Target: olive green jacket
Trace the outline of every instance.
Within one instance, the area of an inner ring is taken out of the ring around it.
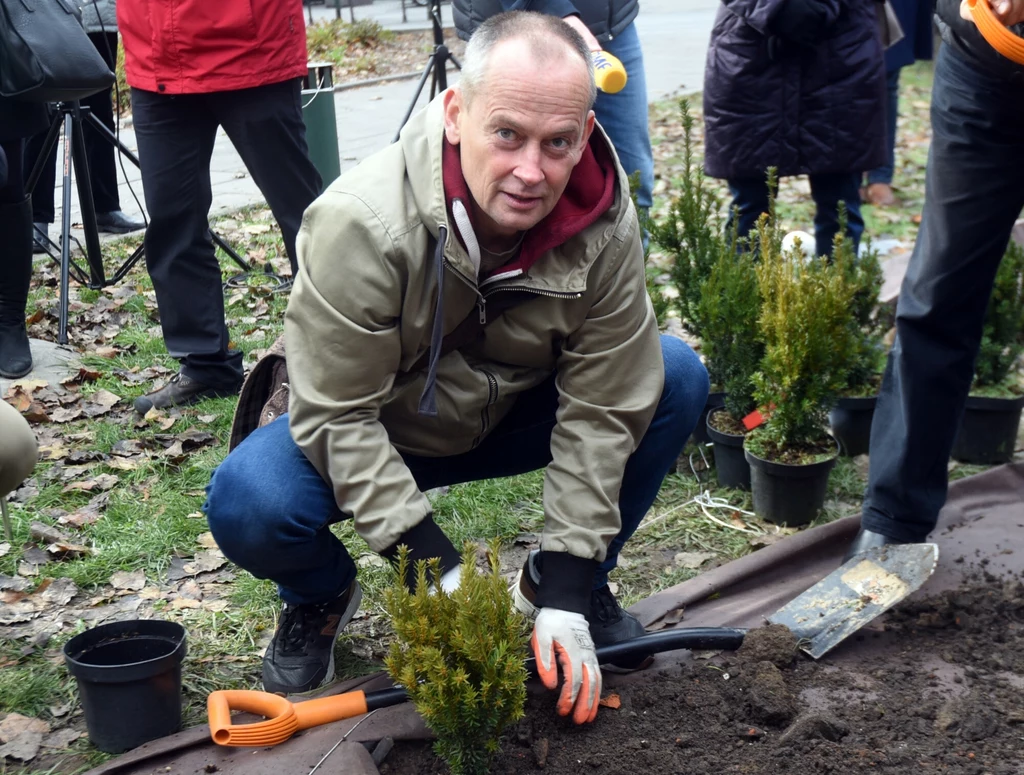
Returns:
[[[664,377],[657,323],[646,289],[639,225],[625,177],[603,132],[594,131],[587,170],[592,174],[602,165],[607,208],[587,214],[555,212],[525,236],[523,255],[557,234],[572,234],[539,254],[523,272],[501,270],[478,284],[479,254],[467,211],[450,189],[466,186],[458,170],[456,186],[442,172],[445,161],[458,163],[457,148],[445,148],[441,95],[405,127],[399,140],[337,179],[307,210],[297,241],[299,271],[285,317],[291,436],[333,489],[340,509],[354,517],[355,528],[374,550],[388,554],[403,542],[422,556],[442,556],[444,566],[458,559],[433,523],[430,504],[403,461],[402,452],[423,456],[450,456],[473,450],[507,414],[518,396],[555,375],[559,401],[543,495],[545,555],[558,554],[582,576],[597,566],[620,527],[618,499],[625,464],[645,433],[661,395]],[[471,315],[482,315],[503,293],[529,291],[530,298],[487,324],[480,339],[437,358],[440,339]],[[585,166],[581,160],[562,199],[595,199],[595,192],[572,182]],[[573,592],[573,608],[582,605],[582,586]],[[591,220],[580,232],[572,233],[573,223]]]

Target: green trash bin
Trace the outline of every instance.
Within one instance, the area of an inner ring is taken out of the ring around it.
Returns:
[[[333,89],[332,65],[328,63],[309,63],[301,94],[303,117],[306,128],[306,137],[310,158],[321,175],[324,189],[340,175],[340,159]]]

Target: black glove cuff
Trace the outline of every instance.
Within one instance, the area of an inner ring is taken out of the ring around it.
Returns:
[[[582,558],[563,552],[541,551],[539,566],[541,577],[535,604],[539,608],[550,607],[586,615],[589,613],[593,580],[599,564],[596,560]]]
[[[434,520],[432,514],[428,514],[422,521],[405,532],[390,546],[379,553],[394,564],[398,564],[398,548],[404,544],[409,550],[409,561],[405,581],[407,587],[414,592],[416,585],[416,575],[415,564],[417,560],[425,560],[436,557],[440,558],[440,572],[443,573],[458,566],[461,561],[461,555]]]

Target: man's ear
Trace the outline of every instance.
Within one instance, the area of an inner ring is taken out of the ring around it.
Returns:
[[[448,90],[445,94],[443,103],[444,113],[444,124],[446,139],[453,145],[458,145],[461,138],[460,120],[464,111],[464,97],[460,88],[456,86]]]
[[[583,152],[589,142],[595,126],[596,120],[594,111],[590,110],[585,120],[581,142],[577,150],[578,153],[577,164],[582,157]]]

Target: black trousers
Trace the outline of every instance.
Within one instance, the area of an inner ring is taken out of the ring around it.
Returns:
[[[115,148],[93,127],[86,123],[83,132],[93,198],[97,214],[120,210],[116,170]],[[33,192],[33,222],[38,223],[53,223],[55,219],[54,201],[57,155],[57,145],[51,151]],[[81,105],[88,108],[111,132],[115,131],[111,88],[79,101]],[[117,32],[104,33],[90,33],[89,38],[111,69],[115,68],[118,41]],[[27,146],[25,164],[25,175],[30,174],[42,150],[46,131],[31,138]]]
[[[182,362],[182,372],[213,387],[234,388],[243,376],[242,353],[228,349],[229,337],[225,321],[221,273],[210,237],[208,215],[212,200],[210,165],[218,126],[223,127],[279,223],[294,273],[296,267],[295,240],[305,209],[321,191],[321,178],[308,155],[300,97],[300,83],[297,79],[248,89],[205,94],[167,95],[132,88],[134,124],[146,204],[151,219],[145,238],[146,263],[155,289],[167,351]]]
[[[1024,201],[1024,84],[994,76],[969,60],[952,45],[943,45],[937,60],[931,108],[933,134],[926,177],[926,192],[921,227],[899,296],[894,347],[890,355],[872,425],[869,480],[862,521],[863,527],[902,541],[921,541],[933,530],[947,494],[947,464],[972,380],[984,319],[996,273]]]

